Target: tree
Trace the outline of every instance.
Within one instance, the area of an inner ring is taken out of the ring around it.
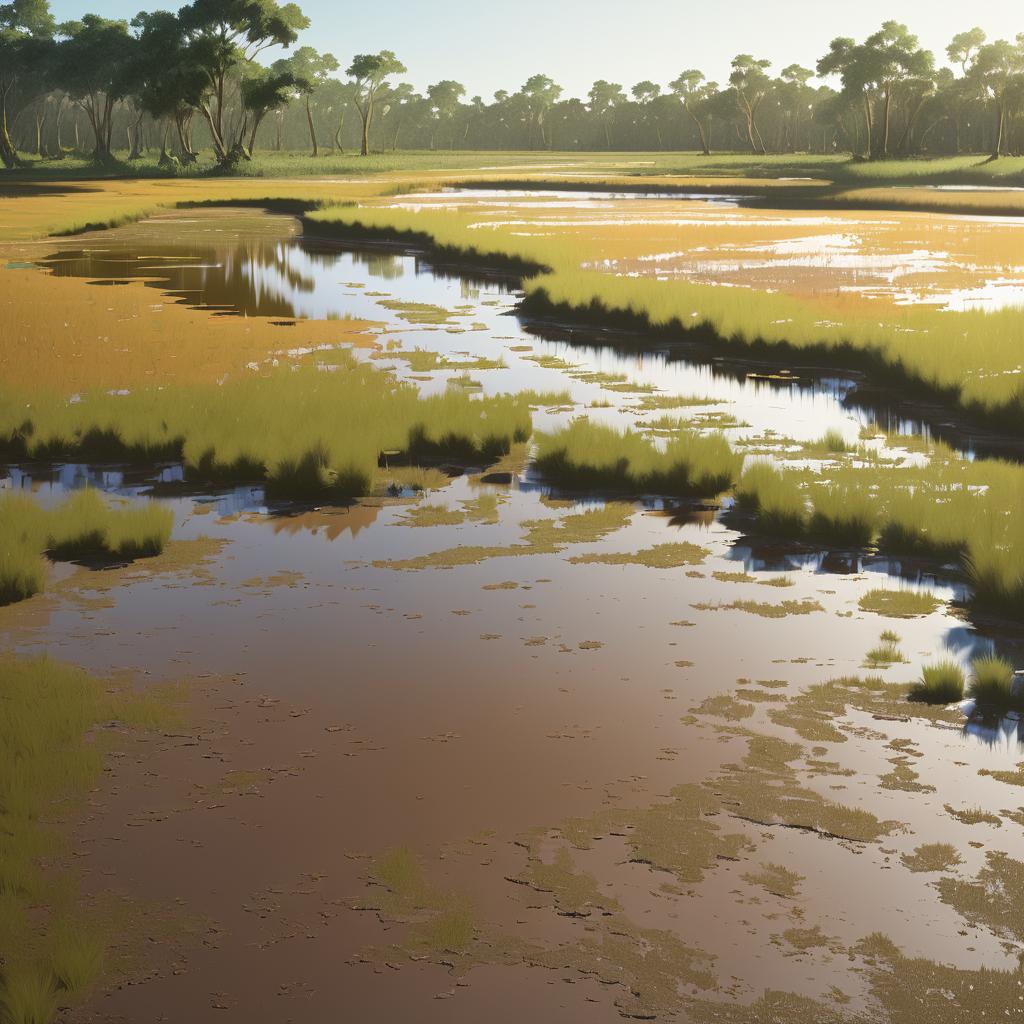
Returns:
[[[8,168],[16,166],[18,162],[17,151],[10,134],[10,120],[37,95],[45,89],[46,74],[36,74],[33,84],[33,71],[38,72],[43,69],[52,50],[52,41],[55,25],[47,0],[14,0],[10,3],[0,4],[0,161]]]
[[[196,159],[191,140],[192,119],[200,104],[207,79],[202,67],[194,60],[192,52],[186,41],[182,23],[176,15],[165,11],[151,12],[140,12],[131,23],[138,34],[135,63],[131,73],[134,102],[139,108],[164,125],[161,147],[161,160],[167,161],[167,136],[170,123],[174,124],[178,138],[180,159],[187,164]]]
[[[703,73],[695,69],[683,71],[670,85],[670,89],[681,101],[685,111],[697,127],[702,151],[705,156],[710,155],[710,102],[719,90],[716,83],[706,81]]]
[[[546,119],[548,111],[561,95],[563,90],[549,76],[537,74],[530,77],[523,86],[519,94],[527,113],[528,125],[528,144],[532,145],[535,129],[539,131],[542,146],[549,147],[551,140],[546,129]]]
[[[1016,44],[1001,40],[982,45],[978,50],[969,76],[985,96],[995,102],[997,127],[990,159],[995,160],[1005,153],[1006,122],[1009,110],[1015,103],[1024,83],[1024,33],[1017,36]]]
[[[800,149],[801,126],[813,106],[814,89],[808,84],[814,72],[795,63],[783,69],[775,86],[777,97],[782,111],[784,122],[783,126],[784,136],[781,140],[779,148],[786,150]]]
[[[450,148],[454,148],[454,134],[452,127],[456,115],[460,106],[460,102],[466,91],[462,84],[453,80],[443,80],[427,88],[427,97],[430,102],[435,121],[439,125],[448,126],[449,144]],[[431,149],[434,149],[434,135],[431,131]]]
[[[252,119],[247,150],[249,158],[253,155],[258,130],[266,115],[287,105],[302,88],[287,61],[277,61],[269,70],[254,64],[252,74],[242,80],[240,89],[243,106]],[[314,135],[314,157],[316,152]]]
[[[339,63],[331,53],[321,54],[311,47],[305,46],[300,48],[289,58],[275,62],[274,68],[280,76],[291,79],[291,83],[304,99],[313,157],[317,157],[319,153],[318,144],[312,110],[312,96],[325,85],[328,80],[330,73],[338,69]]]
[[[881,143],[881,154],[886,157],[890,155],[890,139],[893,101],[897,90],[902,83],[913,82],[918,86],[921,81],[931,81],[934,69],[934,58],[931,52],[923,50],[919,45],[917,36],[910,33],[907,26],[894,21],[886,21],[878,32],[867,39],[866,44],[877,67],[877,81],[882,91],[883,107],[883,123]]]
[[[963,75],[967,75],[979,50],[986,41],[986,33],[981,29],[977,27],[955,35],[946,49],[947,56],[952,63],[960,64]]]
[[[64,23],[57,29],[61,38],[55,50],[55,81],[86,114],[94,135],[93,159],[104,164],[112,160],[113,111],[116,103],[127,95],[131,89],[137,42],[129,33],[127,21],[107,19],[87,13],[82,20]]]
[[[616,108],[626,102],[626,96],[621,85],[603,80],[597,80],[592,86],[588,94],[590,114],[603,126],[606,149],[612,149],[611,122]]]
[[[252,63],[257,55],[272,46],[289,47],[297,38],[298,31],[309,26],[309,20],[295,3],[280,5],[274,0],[194,0],[179,12],[185,39],[189,46],[192,60],[203,72],[205,79],[199,107],[209,127],[216,155],[222,163],[228,161],[233,153],[245,149],[241,141],[246,127],[243,122],[234,138],[225,128],[229,76],[244,64]]]
[[[384,50],[377,54],[362,54],[355,57],[345,73],[354,80],[355,90],[354,101],[362,121],[361,156],[367,156],[369,152],[369,134],[378,94],[390,75],[406,73],[406,67],[400,62],[392,51]]]
[[[747,135],[753,152],[763,154],[766,150],[756,122],[757,111],[768,92],[770,84],[766,71],[772,62],[765,60],[757,60],[748,54],[739,54],[733,60],[729,81],[735,93],[738,106],[745,119]]]

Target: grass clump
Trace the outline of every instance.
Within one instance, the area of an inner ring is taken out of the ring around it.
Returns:
[[[870,546],[876,534],[879,512],[877,500],[861,486],[850,486],[838,484],[821,486],[814,491],[812,500],[814,508],[809,525],[809,533],[815,538],[841,547],[861,548]]]
[[[705,436],[681,429],[662,449],[635,431],[620,431],[578,419],[563,431],[539,437],[536,465],[548,480],[575,489],[601,489],[631,493],[658,493],[676,496],[691,495],[715,495],[728,488],[738,474],[741,461],[721,434]]]
[[[39,507],[32,499],[24,495],[14,494],[0,498],[0,605],[10,604],[28,598],[43,589],[47,565],[41,555],[45,545],[41,530]]]
[[[91,558],[127,560],[155,556],[163,550],[170,538],[173,525],[173,515],[170,509],[151,502],[135,507],[113,508],[92,488],[74,492],[61,506],[47,514],[48,553],[55,559],[64,561]]]
[[[55,560],[112,560],[124,561],[159,555],[170,538],[174,517],[170,509],[151,502],[140,505],[117,508],[110,505],[93,489],[75,492],[55,509],[45,510],[27,495],[11,494],[0,498],[0,606],[27,599],[43,589],[46,575],[46,555]]]
[[[785,474],[766,462],[756,462],[744,471],[738,483],[736,495],[739,507],[756,515],[759,529],[786,537],[799,536],[805,532],[808,519],[807,500],[793,474]]]
[[[391,461],[417,461],[445,458],[477,464],[493,462],[532,434],[530,406],[540,395],[480,397],[455,388],[423,399],[415,387],[360,362],[348,351],[337,351],[326,365],[288,365],[226,383],[136,390],[125,396],[91,392],[72,404],[54,396],[36,395],[28,420],[12,400],[7,416],[0,412],[0,438],[16,457],[94,459],[129,458],[135,461],[182,460],[189,475],[210,482],[264,481],[273,496],[346,499],[369,493],[385,452],[401,453]]]
[[[861,610],[895,618],[912,618],[931,614],[939,608],[941,603],[935,596],[925,592],[901,589],[895,590],[875,588],[862,595],[858,602]]]
[[[890,631],[885,631],[881,636],[878,644],[866,653],[866,667],[877,668],[905,662],[906,660],[898,645],[899,641],[898,636]]]
[[[1024,693],[1014,693],[1014,668],[1012,663],[1001,657],[992,655],[975,659],[972,663],[968,695],[979,705],[1001,710],[1024,709]]]
[[[911,688],[907,699],[915,702],[936,705],[946,705],[955,703],[963,699],[965,683],[964,672],[957,662],[947,659],[923,667],[921,679]]]

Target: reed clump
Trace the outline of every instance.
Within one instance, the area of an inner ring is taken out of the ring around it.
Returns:
[[[908,699],[915,702],[937,705],[947,705],[963,700],[965,685],[964,671],[958,663],[948,658],[923,667],[921,678],[911,689],[908,695]]]

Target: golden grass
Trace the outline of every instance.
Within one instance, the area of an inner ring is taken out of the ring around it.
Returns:
[[[779,347],[784,359],[792,350],[810,350],[839,360],[865,364],[898,381],[909,380],[971,408],[1017,424],[1024,423],[1019,377],[1021,313],[1015,310],[949,312],[926,306],[899,306],[847,296],[809,296],[613,274],[596,269],[609,259],[624,261],[653,251],[686,248],[689,227],[675,225],[671,216],[655,213],[642,220],[620,213],[556,220],[537,211],[398,210],[380,205],[314,210],[309,219],[327,233],[373,234],[433,241],[439,248],[479,259],[545,267],[525,283],[527,309],[639,325],[676,335],[690,335],[730,345]],[[798,219],[786,230],[759,226],[762,213],[752,213],[747,231],[773,237],[798,237],[803,229]],[[1007,259],[1012,257],[1016,243],[1013,233],[1003,232],[987,246],[1008,246]],[[922,231],[930,225],[925,215],[909,214],[908,230]],[[706,245],[714,230],[713,222],[704,226],[700,240]],[[727,240],[736,243],[736,229],[730,226]],[[1004,262],[993,248],[993,260]]]

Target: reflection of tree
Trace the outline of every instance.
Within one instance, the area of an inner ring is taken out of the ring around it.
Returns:
[[[352,252],[354,263],[366,267],[368,274],[372,277],[387,280],[394,280],[404,276],[404,269],[401,258],[389,253],[373,251],[369,252]]]

